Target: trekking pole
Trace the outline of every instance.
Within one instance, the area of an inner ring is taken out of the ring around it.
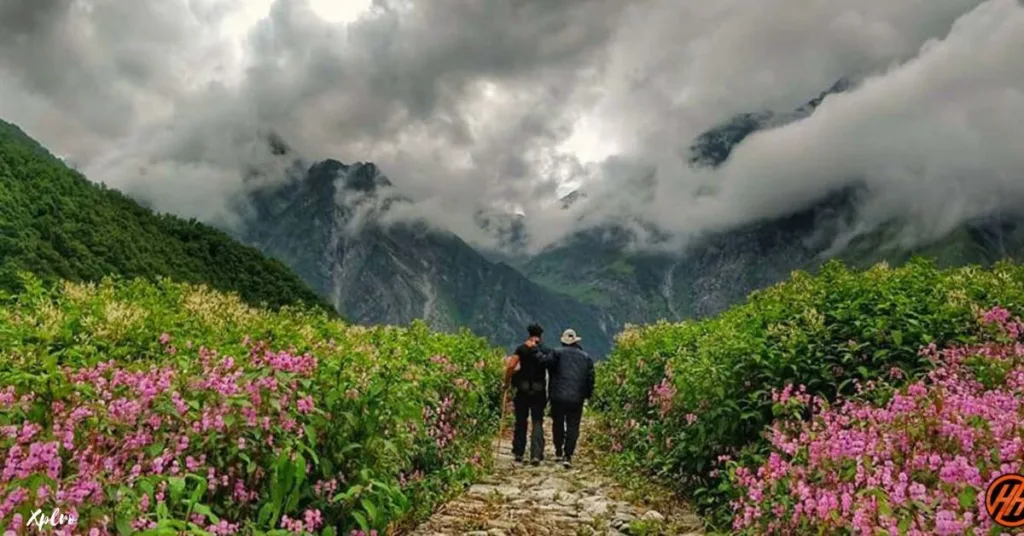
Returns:
[[[508,387],[507,385],[503,385],[499,425],[499,433],[495,455],[495,461],[500,454],[501,443],[503,436],[503,432],[506,414]]]

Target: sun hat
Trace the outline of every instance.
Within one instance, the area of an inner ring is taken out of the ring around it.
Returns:
[[[568,329],[563,332],[560,340],[563,344],[570,345],[578,342],[582,340],[582,338],[578,337],[576,333],[573,329]]]

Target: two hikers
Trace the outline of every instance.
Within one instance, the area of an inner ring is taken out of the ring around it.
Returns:
[[[531,464],[538,465],[544,458],[543,414],[550,398],[556,458],[568,469],[577,444],[584,402],[592,396],[594,383],[594,363],[580,346],[581,338],[571,329],[566,330],[561,337],[562,347],[554,350],[543,345],[543,330],[537,323],[527,327],[529,338],[516,349],[507,366],[505,380],[516,390],[513,400],[515,423],[512,449],[516,462],[522,462],[526,447],[527,428],[531,423],[530,446]]]

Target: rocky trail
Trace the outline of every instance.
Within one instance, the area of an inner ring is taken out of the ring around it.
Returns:
[[[672,534],[694,536],[703,535],[701,520],[684,508],[672,508],[670,512],[663,513],[629,500],[629,493],[600,472],[595,460],[598,455],[587,441],[593,426],[585,419],[577,454],[570,470],[554,462],[551,435],[551,420],[545,419],[546,459],[537,468],[528,464],[515,464],[511,454],[511,426],[507,426],[493,470],[489,476],[473,485],[465,492],[440,508],[425,522],[411,532],[411,536],[448,536],[635,535]]]

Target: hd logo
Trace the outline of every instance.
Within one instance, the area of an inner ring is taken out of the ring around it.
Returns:
[[[986,510],[995,523],[1003,527],[1012,528],[1024,526],[1024,476],[1014,473],[1000,476],[991,483],[986,491],[985,502]]]

